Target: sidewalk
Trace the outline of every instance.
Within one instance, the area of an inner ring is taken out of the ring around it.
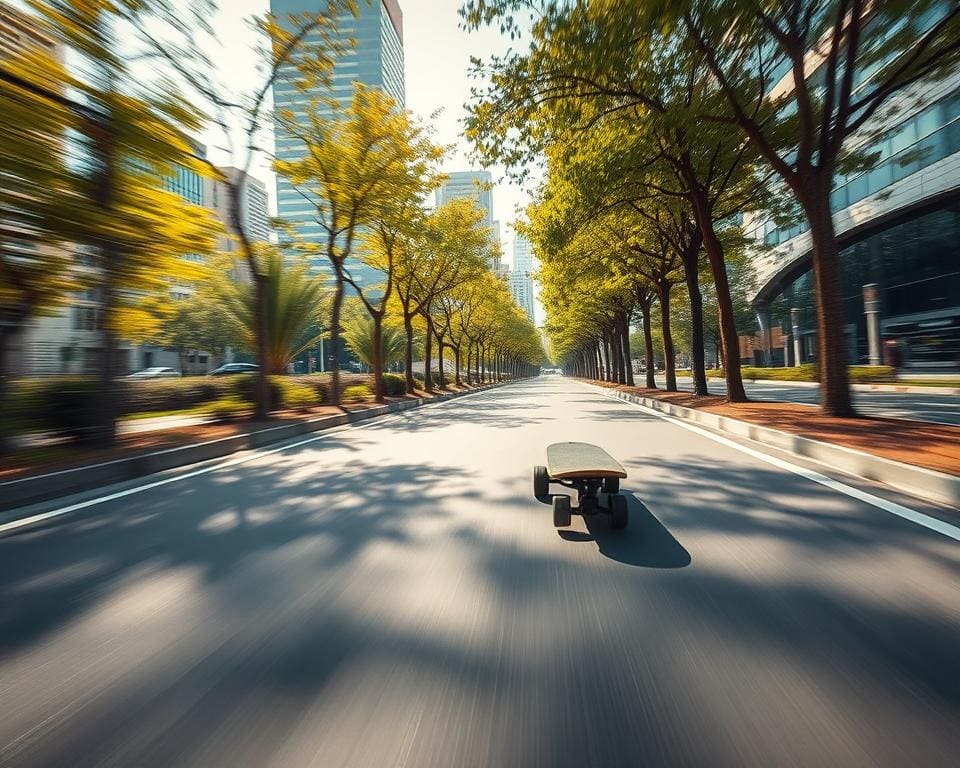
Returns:
[[[615,385],[604,382],[589,382],[601,386],[610,388],[688,408],[700,410],[783,431],[869,453],[895,461],[960,476],[960,427],[900,419],[878,418],[843,419],[825,416],[807,405],[779,402],[754,402],[734,404],[719,396],[698,397],[688,392],[673,392]]]
[[[459,389],[437,390],[433,396],[423,392],[400,398],[387,398],[384,405],[371,401],[339,407],[324,405],[298,411],[281,411],[264,421],[241,420],[230,422],[217,422],[204,417],[158,417],[141,430],[122,430],[114,447],[109,449],[95,449],[59,442],[18,451],[5,457],[0,470],[0,510],[39,500],[132,478],[174,467],[224,456],[298,436],[488,389],[500,383],[487,383]]]
[[[850,383],[851,391],[862,391],[885,392],[905,394],[948,395],[960,395],[960,387],[948,386],[915,386],[907,384],[885,383]],[[774,379],[754,378],[745,378],[744,381],[755,383],[790,387],[819,388],[819,382],[803,381],[786,381]],[[689,376],[678,376],[678,380],[693,381]],[[929,378],[925,376],[909,377],[916,380]],[[722,377],[711,377],[707,380],[723,380]],[[931,382],[937,379],[930,378]],[[943,379],[947,381],[952,379]]]

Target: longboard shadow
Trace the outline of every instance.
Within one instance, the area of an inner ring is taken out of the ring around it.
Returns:
[[[629,520],[627,528],[618,530],[610,528],[607,514],[599,514],[583,518],[588,532],[565,530],[557,531],[560,537],[569,542],[596,542],[599,552],[610,559],[629,565],[640,567],[669,569],[685,567],[691,563],[691,556],[666,528],[634,494],[623,490],[621,494],[628,500]]]

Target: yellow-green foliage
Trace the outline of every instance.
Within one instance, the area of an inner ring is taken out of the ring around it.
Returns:
[[[808,364],[794,367],[772,368],[751,367],[747,366],[741,368],[743,379],[809,382],[818,382],[817,366]],[[895,369],[889,366],[853,366],[848,369],[848,374],[851,382],[878,382],[895,380]],[[707,376],[711,378],[723,378],[725,374],[720,368],[707,371]]]
[[[355,385],[347,387],[344,391],[342,398],[344,402],[362,402],[373,398],[373,391],[368,385]]]
[[[251,410],[250,404],[240,397],[233,395],[220,398],[210,403],[209,408],[209,413],[217,420],[225,421],[237,419],[245,416],[249,414]]]

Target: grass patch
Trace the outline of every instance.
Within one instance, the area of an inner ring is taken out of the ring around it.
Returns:
[[[747,366],[741,366],[741,374],[744,379],[796,382],[815,382],[819,381],[817,369],[813,364],[792,367],[778,368],[767,368]],[[889,366],[852,366],[848,368],[848,373],[851,383],[905,383],[896,379],[895,369]],[[725,372],[720,369],[711,369],[706,372],[708,378],[725,378]]]
[[[187,408],[155,411],[148,411],[126,414],[120,417],[120,421],[132,421],[171,416],[181,416],[204,415],[208,414],[210,410],[210,403],[204,403],[199,405]]]

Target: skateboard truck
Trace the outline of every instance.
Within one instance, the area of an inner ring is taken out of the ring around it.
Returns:
[[[534,492],[539,499],[549,495],[549,484],[555,483],[576,491],[578,498],[578,507],[572,507],[570,495],[557,495],[552,498],[555,527],[564,527],[570,525],[571,513],[575,511],[585,517],[604,512],[609,514],[612,528],[626,527],[628,515],[626,498],[619,493],[619,480],[627,476],[623,467],[604,450],[593,444],[571,442],[553,444],[547,447],[547,465],[534,467]]]

